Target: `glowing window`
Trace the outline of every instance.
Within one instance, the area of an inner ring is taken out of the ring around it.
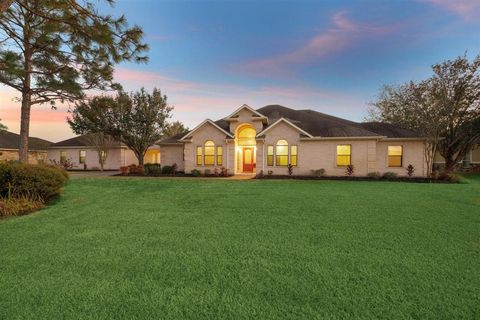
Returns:
[[[292,166],[297,166],[298,150],[297,146],[296,145],[292,145],[290,149],[290,162]]]
[[[402,167],[402,164],[403,150],[402,146],[388,146],[388,167]]]
[[[61,151],[60,154],[60,163],[65,163],[67,160],[67,155],[66,151]]]
[[[274,164],[274,147],[273,145],[269,145],[268,147],[267,145],[267,165],[269,166],[273,166]]]
[[[215,145],[213,141],[206,141],[204,147],[204,164],[207,165],[214,165],[215,163]]]
[[[84,164],[86,160],[86,150],[80,150],[79,153],[79,162],[80,164]]]
[[[203,164],[202,157],[202,152],[203,148],[200,146],[199,145],[196,149],[196,164],[200,166]]]
[[[337,153],[336,160],[337,166],[346,166],[351,164],[351,145],[337,145]]]
[[[288,164],[288,142],[285,140],[279,140],[276,145],[276,165],[279,166],[287,166]]]
[[[252,146],[256,144],[255,138],[256,136],[256,130],[250,127],[246,127],[239,130],[237,139],[238,145],[247,146]]]
[[[221,166],[222,164],[223,166],[223,147],[219,146],[218,148],[217,146],[217,165]]]

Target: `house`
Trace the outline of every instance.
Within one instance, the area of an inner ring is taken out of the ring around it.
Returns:
[[[415,176],[426,176],[423,138],[414,132],[385,123],[359,123],[324,114],[313,110],[296,110],[277,105],[271,105],[255,110],[247,105],[243,105],[225,118],[215,121],[207,119],[190,131],[160,141],[162,165],[177,164],[179,170],[189,172],[194,169],[202,171],[224,167],[234,174],[253,174],[257,173],[286,175],[289,163],[293,166],[293,175],[310,175],[313,170],[324,169],[327,175],[338,176],[345,175],[347,165],[353,165],[355,176],[363,176],[371,172],[394,172],[400,175],[406,175],[406,167],[411,164],[415,167]]]
[[[85,135],[84,135],[54,143],[48,148],[48,157],[49,161],[55,161],[59,163],[69,160],[73,165],[73,170],[98,170],[100,167],[98,153],[95,147],[91,145]],[[139,164],[134,152],[121,142],[115,141],[107,154],[104,166],[104,170],[118,170],[122,166],[127,166],[133,164]],[[154,145],[146,152],[144,159],[144,163],[160,163],[160,153],[159,146]]]
[[[465,156],[464,159],[457,164],[456,169],[458,171],[463,171],[467,172],[472,171],[480,171],[480,144],[476,144]],[[445,165],[445,160],[437,149],[434,159],[434,169],[438,170],[442,170]]]
[[[7,131],[0,131],[0,161],[5,161],[18,160],[19,158],[20,135],[18,134]],[[28,163],[35,164],[44,163],[47,157],[47,151],[48,147],[52,144],[52,142],[42,139],[34,137],[29,137],[29,142]]]

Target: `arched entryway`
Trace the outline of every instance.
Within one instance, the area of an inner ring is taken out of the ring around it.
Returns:
[[[256,131],[252,125],[248,124],[239,125],[236,131],[235,140],[236,159],[235,170],[236,173],[254,173],[256,166]]]

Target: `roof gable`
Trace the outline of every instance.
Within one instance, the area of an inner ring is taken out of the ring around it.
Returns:
[[[206,119],[200,124],[192,130],[187,133],[181,138],[179,139],[180,141],[185,140],[193,135],[193,133],[200,129],[203,126],[208,123],[210,124],[220,131],[226,135],[231,138],[233,138],[233,136],[228,132],[222,128],[216,123],[209,119]]]
[[[278,124],[283,122],[297,130],[301,133],[311,138],[313,137],[312,135],[305,131],[288,120],[284,118],[281,118],[279,119],[271,125],[267,127],[256,135],[259,137],[263,135]]]
[[[20,135],[12,132],[6,131],[0,131],[0,149],[19,149],[20,141]],[[46,150],[52,143],[52,142],[42,139],[34,137],[29,137],[28,141],[29,143],[29,150]]]
[[[265,122],[268,122],[268,117],[267,117],[256,110],[255,110],[246,104],[243,104],[242,106],[237,109],[227,117],[223,118],[223,120],[230,121],[235,119],[241,111],[245,109],[252,113],[252,115],[261,119]]]

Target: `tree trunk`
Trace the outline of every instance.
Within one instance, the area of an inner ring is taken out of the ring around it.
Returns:
[[[29,149],[28,143],[29,133],[30,117],[31,105],[30,100],[31,102],[31,96],[29,92],[22,93],[21,117],[20,135],[19,158],[20,162],[28,163],[28,147]]]
[[[6,11],[10,6],[13,2],[13,0],[0,0],[0,13]]]

